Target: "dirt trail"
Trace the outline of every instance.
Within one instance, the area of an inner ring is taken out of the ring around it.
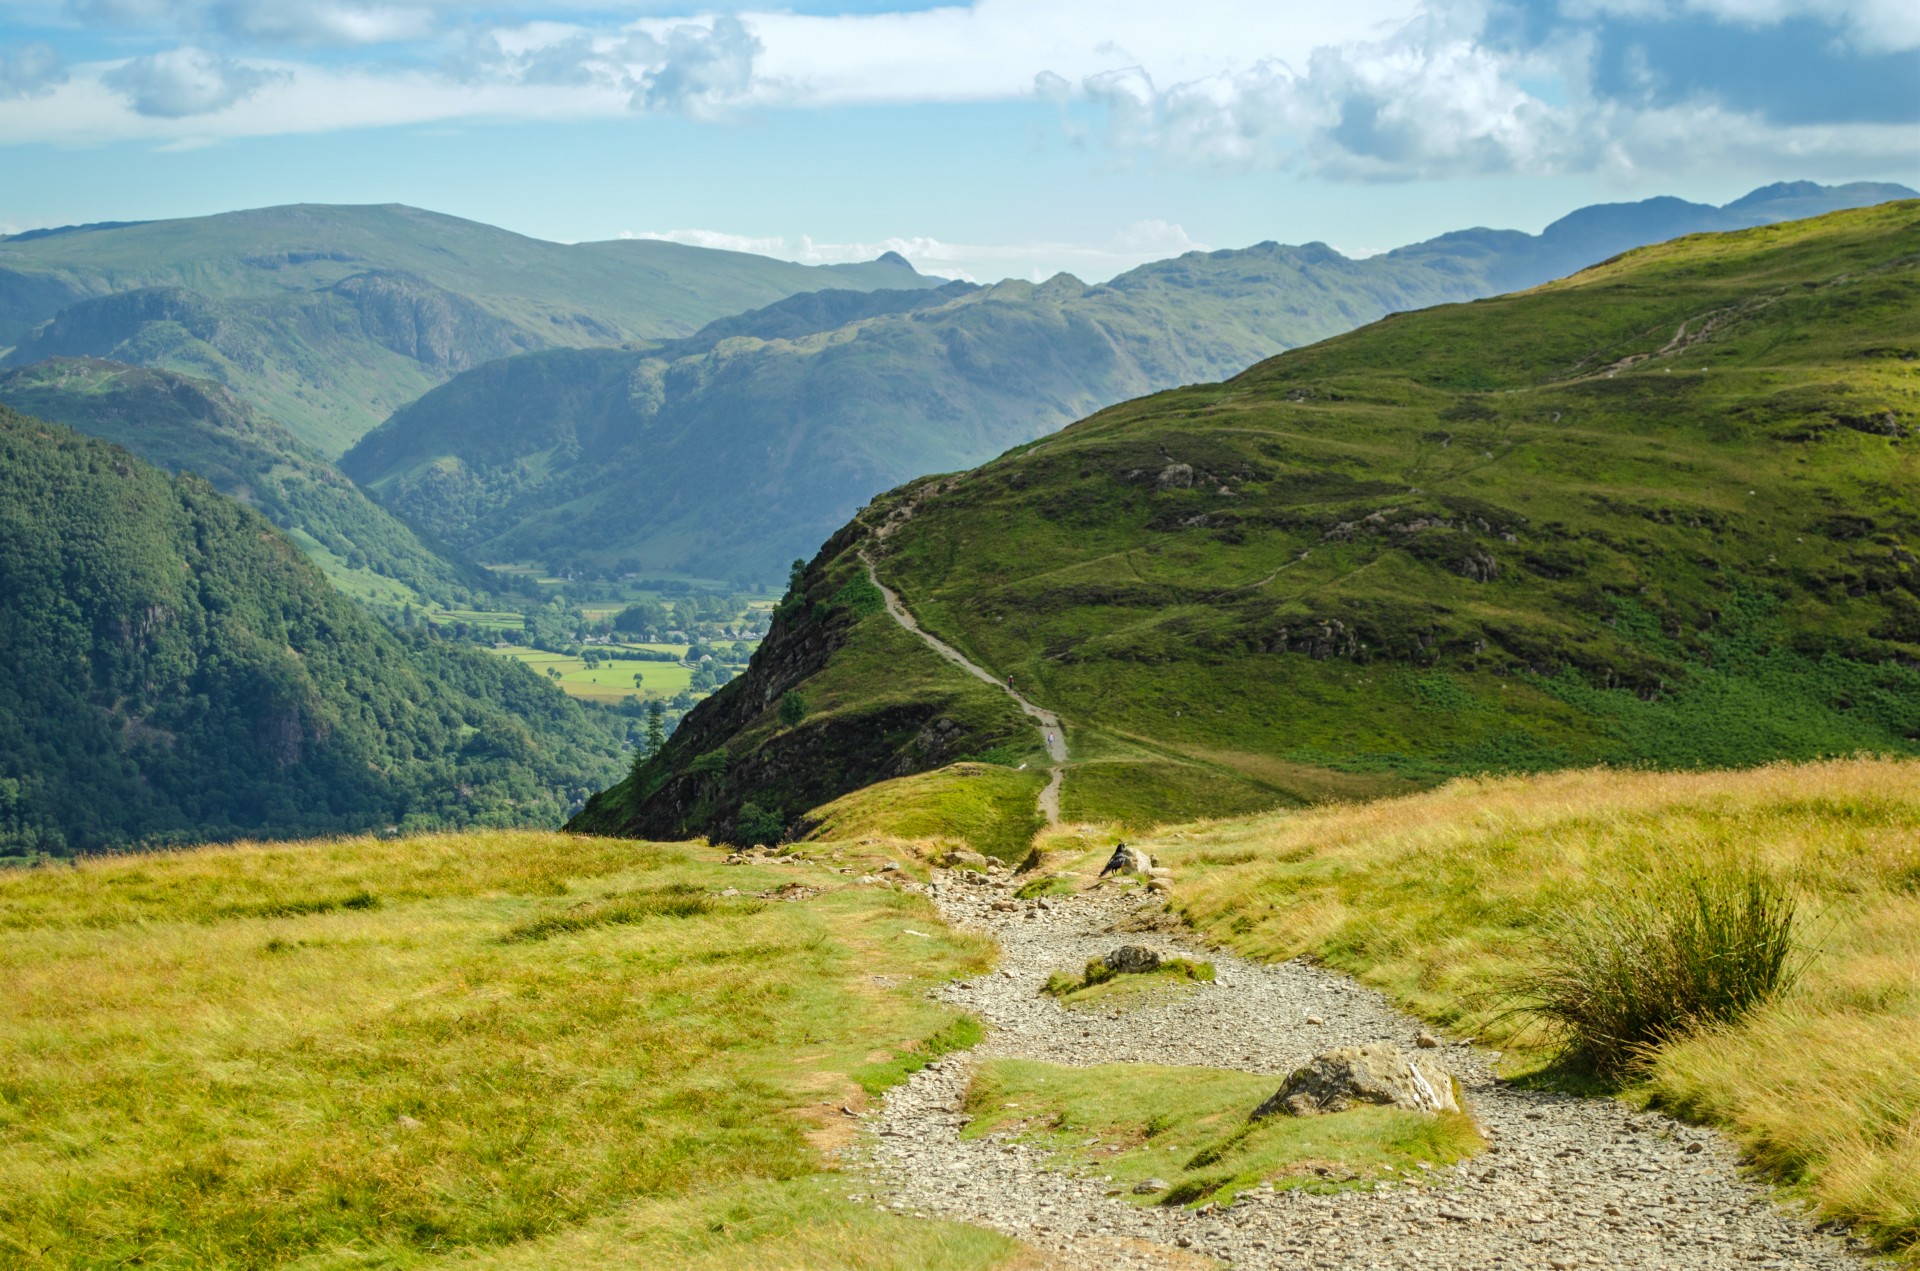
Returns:
[[[1049,825],[1060,822],[1060,792],[1068,749],[1058,715],[1036,705],[1015,689],[1010,682],[1000,679],[975,663],[958,650],[923,628],[894,591],[880,580],[871,556],[862,548],[859,554],[872,582],[883,594],[888,612],[900,626],[916,636],[942,657],[970,675],[1001,690],[1019,705],[1023,712],[1038,723],[1051,764],[1049,782],[1039,796],[1039,806]]]
[[[941,872],[928,889],[948,921],[996,937],[1004,951],[999,971],[940,989],[940,996],[981,1016],[993,1031],[976,1050],[939,1061],[890,1093],[860,1154],[870,1199],[895,1212],[943,1217],[992,1227],[1041,1249],[1050,1266],[1066,1268],[1424,1268],[1811,1268],[1858,1271],[1868,1264],[1741,1176],[1732,1150],[1717,1134],[1611,1101],[1513,1089],[1496,1081],[1485,1052],[1453,1043],[1434,1053],[1458,1075],[1491,1147],[1470,1161],[1365,1192],[1258,1191],[1228,1208],[1199,1212],[1130,1203],[1098,1176],[1054,1170],[1038,1151],[1005,1137],[962,1139],[964,1101],[974,1065],[991,1057],[1025,1057],[1078,1066],[1121,1061],[1200,1065],[1271,1074],[1275,1081],[1314,1054],[1339,1045],[1384,1041],[1414,1046],[1421,1026],[1354,981],[1303,963],[1255,964],[1199,949],[1177,934],[1114,935],[1114,922],[1138,911],[1139,899],[1109,893],[1015,902],[1008,880]],[[1174,999],[1120,1014],[1067,1011],[1037,992],[1051,971],[1076,968],[1125,941],[1215,962],[1220,979]]]

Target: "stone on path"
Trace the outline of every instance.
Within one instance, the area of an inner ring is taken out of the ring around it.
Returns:
[[[1361,1104],[1382,1105],[1427,1112],[1462,1111],[1451,1074],[1432,1057],[1409,1055],[1393,1044],[1379,1043],[1354,1047],[1343,1047],[1323,1053],[1290,1074],[1278,1091],[1251,1114],[1254,1120],[1277,1114],[1310,1115],[1343,1111]]]
[[[1119,974],[1138,974],[1152,972],[1160,967],[1161,959],[1158,953],[1144,946],[1130,944],[1121,946],[1104,955],[1100,962],[1110,971]]]

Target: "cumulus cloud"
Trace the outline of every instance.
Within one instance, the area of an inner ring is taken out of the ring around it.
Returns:
[[[101,82],[122,95],[137,114],[167,119],[177,119],[220,112],[282,77],[277,73],[256,69],[198,47],[185,46],[136,59],[103,74]]]
[[[765,48],[739,19],[727,14],[714,19],[711,25],[677,24],[652,41],[658,58],[641,73],[632,100],[635,109],[682,111],[698,115],[712,114],[745,99],[753,82],[755,59]]]
[[[68,73],[58,52],[49,44],[36,42],[10,48],[0,47],[0,100],[26,98],[44,95],[68,81]]]

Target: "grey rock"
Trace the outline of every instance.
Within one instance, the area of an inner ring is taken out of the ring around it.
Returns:
[[[1164,1180],[1154,1176],[1137,1184],[1132,1189],[1133,1193],[1139,1195],[1155,1194],[1167,1190],[1169,1184]]]
[[[1144,946],[1128,944],[1114,949],[1102,957],[1101,962],[1110,971],[1123,974],[1136,974],[1152,972],[1159,967],[1161,960],[1159,953]]]
[[[1102,870],[1102,876],[1119,873],[1149,875],[1154,867],[1152,857],[1143,850],[1122,842],[1117,845],[1114,852]]]
[[[1310,1115],[1343,1111],[1365,1103],[1428,1112],[1462,1111],[1452,1075],[1434,1059],[1410,1055],[1388,1042],[1327,1051],[1291,1073],[1277,1092],[1252,1113],[1252,1120],[1279,1114]]]

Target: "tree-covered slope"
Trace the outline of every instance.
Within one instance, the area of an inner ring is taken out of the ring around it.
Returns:
[[[596,782],[613,776],[621,748],[615,718],[588,711],[516,663],[458,647],[401,639],[337,593],[279,530],[198,478],[169,476],[119,448],[0,406],[0,665],[0,849],[13,854],[107,849],[133,842],[308,834],[400,826],[552,824]]]
[[[421,600],[452,606],[470,603],[490,586],[484,570],[448,560],[282,427],[257,415],[223,386],[171,372],[91,359],[55,359],[0,374],[0,403],[123,446],[149,462],[173,472],[192,471],[206,478],[217,490],[260,511],[290,535],[340,589],[371,604],[395,607]]]
[[[932,286],[896,255],[860,265],[810,267],[745,254],[634,240],[564,245],[410,207],[297,205],[178,220],[35,232],[0,240],[0,347],[14,366],[55,356],[91,356],[165,367],[218,380],[257,404],[329,458],[396,409],[456,372],[517,352],[689,334],[706,322],[807,290]]]
[[[1153,263],[1091,288],[1071,278],[902,294],[823,293],[715,323],[695,337],[634,350],[554,351],[491,364],[465,374],[399,412],[343,459],[348,472],[409,518],[485,559],[541,559],[557,567],[638,565],[725,576],[776,577],[787,560],[810,551],[873,494],[918,474],[966,467],[1115,402],[1182,384],[1221,379],[1283,349],[1326,338],[1387,314],[1533,285],[1677,232],[1750,226],[1809,204],[1843,207],[1909,192],[1898,186],[1774,186],[1721,209],[1670,199],[1580,210],[1537,235],[1477,229],[1357,261],[1318,243],[1204,253]]]
[[[935,700],[958,675],[906,688],[880,647],[897,636],[883,612],[849,623],[832,601],[866,549],[925,626],[1063,717],[1074,755],[1065,780],[1064,814],[1142,823],[1404,788],[1459,773],[1599,763],[1716,766],[1864,751],[1920,752],[1920,341],[1920,201],[1731,234],[1699,236],[1651,247],[1534,291],[1404,315],[1268,361],[1225,383],[1185,389],[1118,406],[958,477],[924,479],[878,499],[813,561],[766,647],[814,650],[808,659],[764,660],[689,717],[663,756],[590,804],[582,826],[728,832],[750,798],[792,820],[827,782],[754,789],[767,755],[813,755],[815,770],[854,776],[917,770],[1018,738],[1038,757],[1016,717],[951,712]],[[919,752],[861,721],[919,710],[942,749]],[[829,708],[784,720],[778,702],[831,684]]]

